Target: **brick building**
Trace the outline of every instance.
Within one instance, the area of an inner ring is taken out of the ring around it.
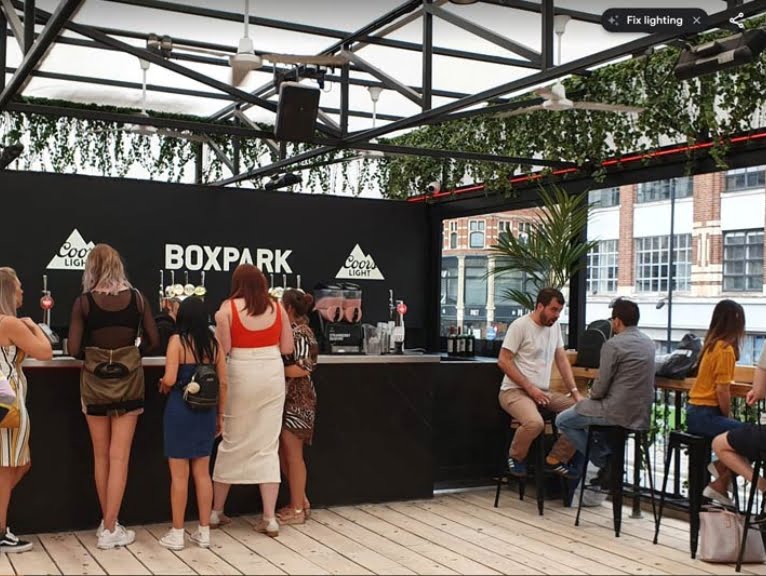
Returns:
[[[609,304],[616,296],[627,296],[638,302],[642,312],[641,327],[662,347],[667,344],[669,323],[671,342],[676,342],[688,331],[704,336],[714,305],[722,298],[734,298],[746,308],[747,337],[743,345],[741,362],[753,362],[766,339],[766,295],[764,291],[764,224],[766,217],[765,167],[754,168],[650,182],[590,192],[589,239],[598,240],[598,246],[589,254],[586,320],[609,317]],[[498,261],[489,251],[502,231],[524,235],[535,222],[535,209],[528,209],[445,221],[443,235],[441,312],[443,332],[451,325],[465,326],[486,335],[488,330],[501,336],[507,324],[523,313],[519,306],[502,297],[506,287],[523,287],[521,274],[491,275]],[[675,197],[673,224],[671,228],[671,197]],[[669,265],[672,232],[673,256],[672,272]],[[671,305],[667,300],[672,288]]]

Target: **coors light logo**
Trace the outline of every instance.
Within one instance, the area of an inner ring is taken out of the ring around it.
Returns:
[[[337,274],[335,279],[352,279],[357,280],[361,279],[372,280],[384,280],[384,277],[373,259],[371,255],[365,255],[359,245],[360,244],[356,244]]]

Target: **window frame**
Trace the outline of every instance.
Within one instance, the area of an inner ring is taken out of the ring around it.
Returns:
[[[470,219],[468,222],[468,245],[469,249],[484,249],[486,246],[486,220],[482,219]],[[481,235],[481,245],[475,245],[473,240],[475,235]],[[478,226],[474,230],[474,223]]]
[[[764,229],[747,229],[745,230],[732,230],[724,231],[722,235],[722,292],[750,292],[757,293],[763,291],[764,239]],[[740,273],[727,272],[727,266],[735,263],[744,263],[744,271]],[[726,256],[735,249],[740,247],[744,248],[744,257],[735,259]],[[728,284],[727,280],[733,280],[740,278],[744,278],[744,286],[740,288]],[[745,241],[741,244],[727,243],[727,240],[734,237],[743,237]],[[760,257],[750,257],[750,248],[760,248]],[[755,264],[759,271],[750,272],[750,264]],[[751,235],[761,237],[753,241],[748,241]],[[749,283],[751,279],[755,280],[753,284]]]

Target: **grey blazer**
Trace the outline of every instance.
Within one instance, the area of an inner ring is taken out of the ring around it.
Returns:
[[[651,407],[654,401],[655,379],[655,346],[653,341],[635,327],[628,327],[604,343],[600,356],[599,376],[592,387],[590,397],[578,403],[575,408],[577,413],[584,416],[603,417],[608,423],[638,430],[649,430]]]

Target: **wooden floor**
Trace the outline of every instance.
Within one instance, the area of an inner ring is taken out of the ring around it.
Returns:
[[[653,524],[648,513],[643,520],[632,520],[625,509],[622,536],[617,540],[612,533],[611,508],[584,509],[580,527],[573,526],[575,510],[562,508],[560,501],[546,501],[545,517],[538,517],[534,500],[518,501],[518,496],[505,489],[498,510],[492,507],[494,490],[481,490],[438,496],[432,500],[315,510],[306,525],[284,527],[276,540],[253,531],[254,517],[240,517],[224,529],[211,532],[212,546],[207,551],[190,544],[181,552],[172,552],[157,544],[168,525],[136,526],[137,542],[125,549],[98,551],[94,531],[36,535],[34,549],[28,553],[0,556],[0,574],[404,574],[734,574],[733,566],[713,565],[691,560],[688,553],[688,527],[684,521],[664,519],[659,545],[652,545]],[[745,565],[744,574],[766,574],[766,565]]]

